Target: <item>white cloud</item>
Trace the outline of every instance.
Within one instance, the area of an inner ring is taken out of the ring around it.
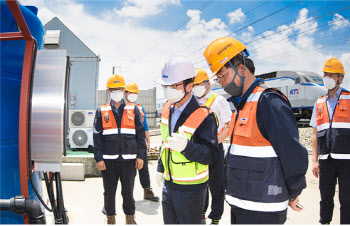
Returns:
[[[334,20],[328,23],[331,27],[331,30],[335,31],[346,27],[349,26],[350,26],[350,21],[346,19],[345,20],[343,16],[342,16],[337,13],[337,14],[334,15],[333,19]]]
[[[244,21],[246,17],[242,11],[242,9],[240,8],[236,10],[227,14],[227,16],[229,19],[229,24],[233,24],[242,22]]]
[[[350,91],[350,53],[343,53],[339,59],[342,63],[344,67],[345,74],[343,82],[341,86],[346,89]]]
[[[146,16],[152,16],[157,14],[161,12],[165,6],[169,4],[174,5],[181,5],[179,0],[128,0],[125,4],[125,6],[120,9],[114,8],[113,11],[115,14],[124,17],[129,17],[142,18]]]

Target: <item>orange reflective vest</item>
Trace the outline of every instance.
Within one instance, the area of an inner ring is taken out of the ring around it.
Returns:
[[[316,103],[317,126],[318,150],[319,155],[319,159],[327,159],[330,154],[333,159],[350,159],[350,103],[350,92],[342,90],[333,114],[332,118],[330,118],[327,105],[327,94],[318,99]]]
[[[257,114],[258,102],[262,93],[268,88],[265,84],[256,87],[247,100],[242,110],[238,111],[236,110],[231,119],[229,134],[231,134],[231,144],[228,151],[227,170],[227,185],[226,200],[230,205],[253,211],[272,212],[282,211],[288,208],[289,194],[285,184],[283,171],[281,167],[280,162],[276,153],[270,142],[262,135],[258,127],[257,120]],[[281,93],[284,98],[285,96]]]
[[[130,103],[126,103],[121,120],[121,125],[119,129],[110,104],[106,104],[101,106],[101,114],[103,129],[102,136],[103,134],[103,159],[117,159],[121,155],[123,159],[136,159],[136,157],[138,152],[136,138],[135,119],[135,115],[134,111],[135,105]]]
[[[169,100],[164,106],[162,111],[161,120],[161,134],[163,142],[161,152],[161,158],[164,169],[164,177],[167,181],[171,181],[176,184],[188,185],[195,184],[201,184],[207,181],[209,177],[208,165],[204,165],[199,163],[190,161],[183,155],[180,152],[174,151],[169,148],[167,139],[170,135],[169,130],[170,129],[169,122],[169,116],[171,103]],[[192,140],[192,136],[203,121],[211,112],[208,108],[200,107],[191,114],[180,128],[184,129],[184,131],[188,140]]]
[[[144,120],[144,114],[142,106],[143,105],[137,104],[135,105],[138,107],[141,117],[143,123]]]

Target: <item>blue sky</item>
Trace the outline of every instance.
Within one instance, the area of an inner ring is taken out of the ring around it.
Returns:
[[[195,65],[211,73],[202,55],[207,45],[217,38],[229,35],[239,40],[246,45],[256,66],[256,74],[264,73],[277,70],[298,70],[311,71],[321,74],[323,64],[329,57],[336,57],[341,60],[344,65],[346,72],[350,71],[350,1],[269,1],[195,0],[125,0],[121,1],[63,0],[29,0],[20,2],[26,5],[36,5],[39,9],[39,17],[44,24],[56,16],[67,26],[94,52],[101,57],[99,89],[103,89],[107,79],[111,74],[112,66],[120,66],[122,75],[129,81],[134,81],[143,89],[152,88],[160,76],[162,67],[167,60],[176,55],[186,55]],[[350,79],[345,78],[344,87],[350,90]]]

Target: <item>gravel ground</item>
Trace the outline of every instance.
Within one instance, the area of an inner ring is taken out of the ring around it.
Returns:
[[[309,150],[310,148],[312,151],[312,137],[313,129],[312,127],[309,127],[305,128],[299,128],[299,141],[303,146]]]

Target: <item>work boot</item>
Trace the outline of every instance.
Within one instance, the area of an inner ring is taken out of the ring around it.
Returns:
[[[126,224],[136,224],[134,215],[126,215]]]
[[[152,192],[152,188],[148,188],[150,189],[144,189],[144,199],[152,201],[157,202],[159,201],[159,197],[154,195],[153,190]]]
[[[108,216],[107,214],[107,224],[116,224],[116,221],[115,216],[117,215]]]

